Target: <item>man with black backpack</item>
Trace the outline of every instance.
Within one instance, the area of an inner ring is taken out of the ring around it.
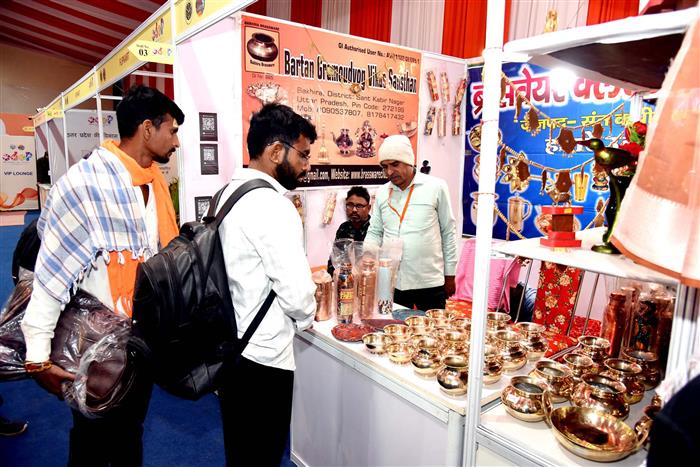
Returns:
[[[130,317],[137,265],[150,257],[177,235],[178,229],[167,183],[155,162],[166,162],[179,146],[178,127],[184,120],[184,114],[174,102],[156,89],[138,85],[127,92],[116,111],[121,141],[105,141],[87,157],[72,166],[51,190],[37,225],[41,243],[34,272],[33,291],[21,325],[27,347],[25,369],[44,389],[62,398],[62,383],[75,379],[73,375],[50,360],[52,339],[63,307],[70,307],[77,288],[93,296],[117,315]],[[142,445],[143,425],[152,388],[150,378],[146,375],[132,386],[119,407],[102,418],[89,418],[74,409],[69,448],[68,466],[138,466],[142,464]]]
[[[220,200],[226,200],[234,190],[250,180],[260,179],[269,183],[273,189],[257,189],[246,194],[235,204],[220,226],[221,242],[238,329],[239,337],[243,335],[268,297],[274,292],[276,297],[236,363],[222,372],[219,390],[227,465],[244,465],[279,466],[289,431],[291,415],[294,369],[293,338],[296,330],[303,330],[312,324],[315,312],[314,285],[303,245],[302,223],[294,206],[284,195],[286,191],[296,188],[298,181],[305,176],[309,167],[310,147],[317,137],[314,126],[287,106],[269,103],[251,117],[247,141],[250,162],[248,168],[237,169]]]

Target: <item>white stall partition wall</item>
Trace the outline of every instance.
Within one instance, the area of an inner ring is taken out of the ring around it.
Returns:
[[[66,131],[68,143],[68,165],[71,166],[98,147],[100,143],[100,136],[98,128],[98,120],[97,111],[93,110],[86,110],[74,109],[64,112],[64,121],[66,125]],[[118,128],[116,118],[116,112],[112,111],[103,111],[102,114],[104,133],[104,138],[117,140],[119,139]]]
[[[67,164],[65,152],[64,137],[63,129],[64,123],[64,118],[54,118],[46,123],[47,129],[47,133],[49,160],[51,181],[53,185],[60,177],[66,173],[67,169]]]
[[[428,174],[445,180],[449,187],[451,207],[456,220],[457,237],[461,238],[463,225],[462,194],[463,168],[465,141],[464,137],[466,92],[462,93],[461,101],[457,107],[459,111],[455,111],[455,100],[461,80],[466,78],[466,61],[438,55],[424,53],[422,57],[422,75],[419,104],[417,169],[429,170]],[[440,89],[440,98],[437,102],[432,100],[426,74],[433,73],[439,84],[445,72],[449,93],[443,96],[443,89]],[[435,109],[436,117],[440,109],[444,113],[445,125],[444,137],[439,133],[438,122],[435,118],[431,134],[426,134],[426,122],[429,113],[433,114],[431,108]],[[459,123],[458,127],[453,126],[455,117]],[[458,134],[453,135],[453,127]]]
[[[239,19],[228,17],[181,43],[176,47],[175,88],[175,100],[185,113],[185,121],[179,132],[181,146],[179,166],[182,170],[180,209],[181,223],[195,220],[197,206],[202,206],[201,200],[211,196],[230,180],[235,167],[241,167],[243,158],[240,152],[242,134],[241,109],[241,39]]]

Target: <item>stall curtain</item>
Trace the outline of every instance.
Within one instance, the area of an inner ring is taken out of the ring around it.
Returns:
[[[263,15],[263,16],[267,15],[267,0],[258,0],[253,4],[248,6],[244,11],[255,14]]]
[[[291,14],[291,0],[270,0],[267,5],[267,16],[268,16],[284,20],[290,20]]]
[[[350,0],[323,0],[322,5],[322,13],[321,26],[322,28],[345,34],[349,34],[350,30]]]
[[[391,41],[392,9],[392,0],[352,0],[350,6],[350,35],[357,36],[387,42]]]
[[[444,2],[439,0],[413,2],[399,1],[393,2],[392,13],[391,42],[397,44],[426,51],[440,53],[442,46]]]
[[[509,21],[510,27],[509,40],[520,39],[542,34],[544,30],[548,11],[553,10],[557,12],[557,31],[586,25],[589,0],[555,0],[551,1],[531,0],[513,0]]]
[[[700,78],[700,20],[696,20],[691,29],[687,32],[683,43],[667,75],[661,90],[656,115],[647,135],[646,146],[636,174],[622,202],[612,241],[624,254],[647,266],[675,277],[688,286],[700,288],[700,101],[699,97]]]
[[[443,54],[464,58],[478,57],[482,54],[485,44],[487,5],[487,0],[472,0],[468,1],[458,0],[444,0],[444,8],[442,50]],[[505,11],[504,42],[508,37],[511,0],[506,0]]]
[[[322,10],[322,0],[291,0],[291,21],[297,23],[319,27],[321,26]]]
[[[637,16],[639,11],[639,0],[589,0],[587,19],[587,25],[592,25],[625,18],[631,16]]]

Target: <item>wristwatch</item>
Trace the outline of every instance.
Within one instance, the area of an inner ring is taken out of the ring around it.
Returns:
[[[44,371],[52,367],[52,362],[50,360],[43,362],[25,362],[24,365],[25,371],[30,374],[32,373],[36,373]]]

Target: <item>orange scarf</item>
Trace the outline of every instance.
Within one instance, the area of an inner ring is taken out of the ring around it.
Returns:
[[[167,245],[178,233],[178,228],[168,186],[160,170],[155,163],[147,168],[141,167],[134,159],[119,148],[117,141],[107,140],[102,143],[102,146],[116,156],[122,163],[131,175],[133,186],[139,186],[151,183],[153,187],[153,194],[155,198],[159,237],[161,246]],[[112,251],[110,255],[110,261],[107,269],[110,283],[110,287],[115,309],[119,303],[129,317],[132,312],[132,303],[137,267],[139,263],[143,261],[143,257],[134,259],[131,254]],[[122,260],[120,265],[120,255]]]

